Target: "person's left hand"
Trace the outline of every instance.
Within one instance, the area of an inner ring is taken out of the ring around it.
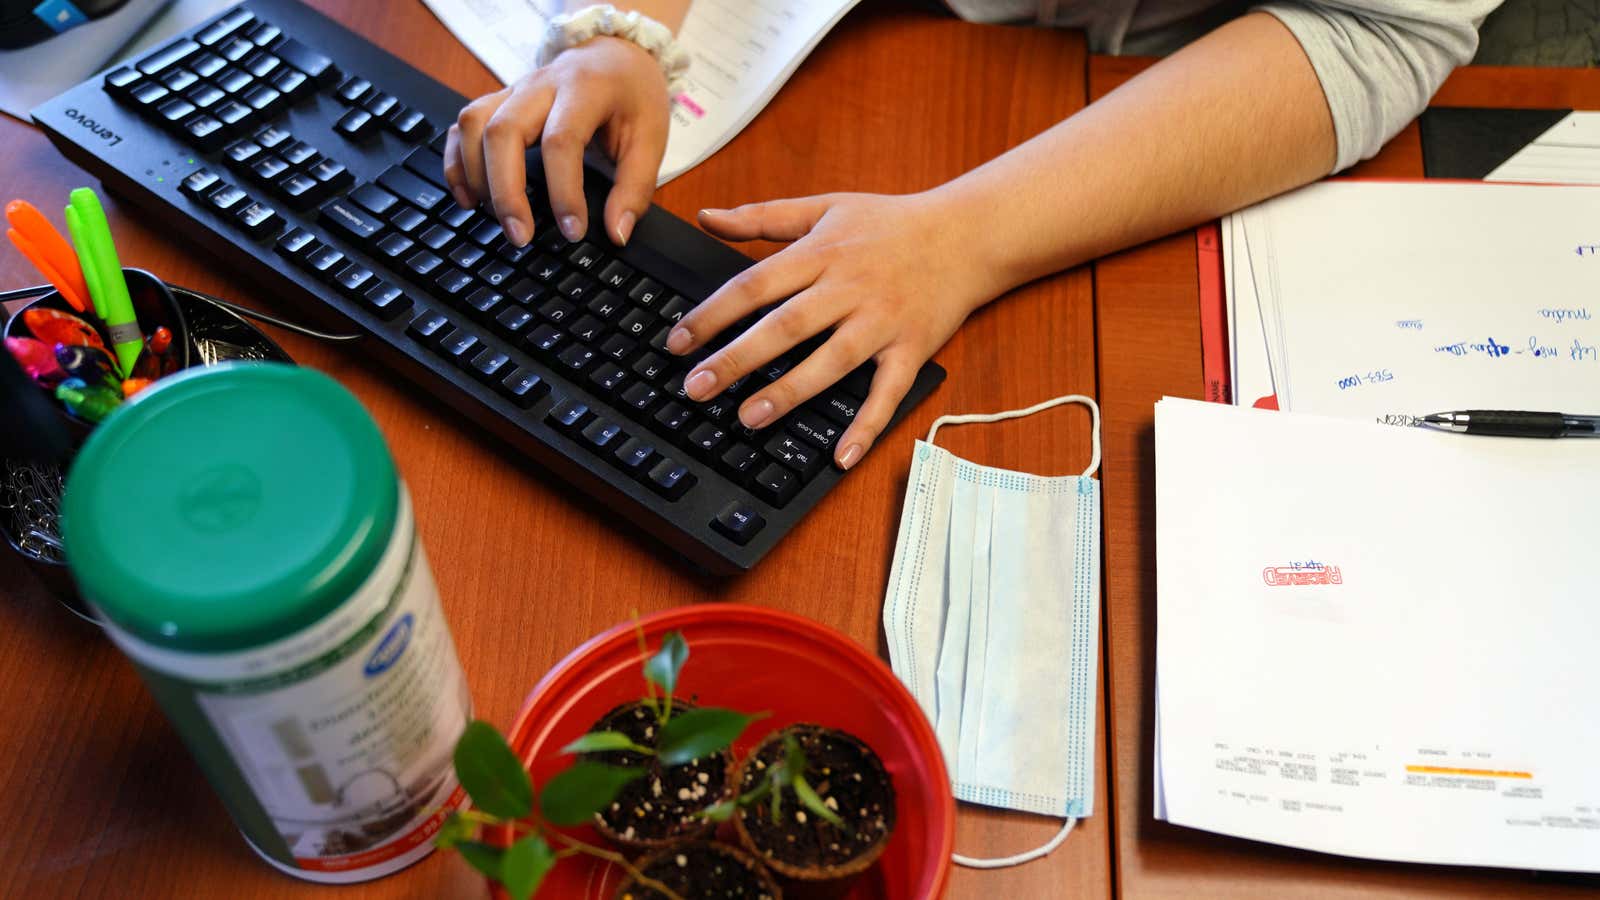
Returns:
[[[967,217],[932,192],[913,195],[834,194],[745,205],[732,210],[702,210],[699,223],[715,236],[734,241],[765,239],[795,243],[736,276],[683,318],[668,338],[668,350],[680,355],[706,345],[720,331],[765,306],[789,297],[739,336],[701,362],[686,377],[685,388],[691,400],[705,400],[800,343],[833,327],[824,343],[775,382],[753,393],[740,406],[739,418],[746,427],[761,428],[773,422],[870,359],[877,364],[868,396],[835,448],[834,462],[845,470],[857,463],[885,428],[922,365],[939,349],[973,310],[1005,289],[982,264],[982,254],[964,236]]]

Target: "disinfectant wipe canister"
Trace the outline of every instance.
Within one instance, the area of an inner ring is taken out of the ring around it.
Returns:
[[[443,816],[463,803],[450,756],[471,712],[469,696],[405,491],[379,431],[359,402],[332,379],[308,369],[269,363],[242,363],[193,370],[163,380],[108,417],[93,433],[69,472],[63,504],[63,534],[69,564],[84,597],[99,613],[111,638],[129,656],[253,848],[277,868],[308,880],[347,883],[390,873],[426,855]]]

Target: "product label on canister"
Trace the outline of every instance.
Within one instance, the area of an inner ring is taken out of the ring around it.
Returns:
[[[451,768],[453,748],[470,716],[470,699],[423,550],[417,540],[408,502],[402,501],[393,540],[374,574],[353,598],[315,625],[280,642],[229,655],[176,653],[117,634],[118,643],[145,667],[189,686],[201,721],[177,722],[181,731],[205,725],[229,756],[281,842],[245,831],[255,848],[275,864],[321,880],[353,880],[394,870],[424,855],[445,814],[465,799]],[[267,848],[287,846],[288,860]]]

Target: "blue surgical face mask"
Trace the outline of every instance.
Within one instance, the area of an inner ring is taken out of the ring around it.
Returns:
[[[1073,394],[1010,413],[941,417],[915,447],[883,616],[892,666],[934,724],[958,800],[1067,818],[1065,827],[1044,847],[1003,860],[975,860],[956,855],[956,862],[981,867],[1012,865],[1045,855],[1061,843],[1076,820],[1092,813],[1099,607],[1100,484],[1090,477],[1100,465],[1099,410],[1092,399]],[[1044,477],[973,464],[933,444],[941,425],[1019,418],[1064,403],[1083,403],[1093,415],[1093,455],[1081,476]]]

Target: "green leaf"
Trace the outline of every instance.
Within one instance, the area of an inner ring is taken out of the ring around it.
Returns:
[[[589,821],[594,814],[610,804],[625,785],[645,774],[643,769],[618,767],[587,761],[580,761],[547,781],[541,796],[541,809],[546,819],[557,825],[566,826],[583,824]]]
[[[456,812],[450,812],[441,824],[440,829],[434,839],[435,845],[442,849],[449,849],[462,842],[475,839],[477,831],[477,825]]]
[[[783,738],[784,755],[783,764],[783,775],[786,781],[793,782],[803,777],[807,764],[806,758],[798,740],[793,733],[784,733]]]
[[[844,822],[834,811],[827,806],[803,777],[796,777],[793,782],[793,787],[798,798],[805,807],[836,827],[845,828]]]
[[[501,876],[501,860],[504,852],[501,848],[475,841],[466,841],[457,844],[455,848],[467,862],[480,872],[492,879],[499,880]]]
[[[561,749],[563,753],[579,753],[618,750],[627,750],[648,755],[654,755],[655,751],[651,748],[634,743],[627,735],[615,731],[589,732]]]
[[[645,662],[643,671],[646,678],[651,682],[661,687],[669,698],[674,694],[681,670],[689,655],[689,648],[680,631],[666,633],[659,651]]]
[[[505,851],[500,861],[500,881],[510,895],[517,900],[528,900],[538,889],[543,879],[558,859],[543,837],[536,834],[523,837]]]
[[[684,764],[727,748],[740,736],[750,723],[768,714],[747,715],[731,710],[708,707],[689,709],[673,718],[661,728],[658,754],[662,764],[670,767]]]
[[[521,762],[497,730],[485,722],[475,720],[468,724],[454,751],[454,766],[459,780],[477,808],[491,815],[504,819],[518,819],[530,815],[533,809],[534,794],[532,782]]]
[[[699,812],[701,817],[717,822],[725,822],[729,820],[739,805],[736,800],[725,800]]]

